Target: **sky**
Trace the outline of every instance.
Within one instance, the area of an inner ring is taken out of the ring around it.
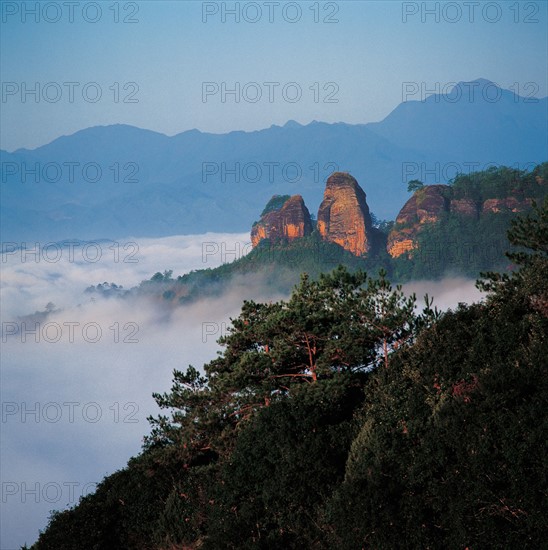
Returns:
[[[190,129],[216,133],[261,129],[293,119],[305,124],[315,120],[330,122],[364,123],[382,120],[403,100],[403,88],[415,82],[419,91],[408,99],[422,99],[429,93],[446,90],[451,83],[484,78],[527,95],[547,96],[547,2],[403,2],[393,1],[291,2],[209,2],[160,0],[136,2],[81,2],[73,6],[60,2],[1,2],[0,62],[2,83],[0,149],[34,148],[89,126],[125,123],[171,135]]]

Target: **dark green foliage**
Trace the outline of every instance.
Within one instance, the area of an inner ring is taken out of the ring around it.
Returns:
[[[160,445],[175,445],[183,459],[189,461],[205,452],[209,455],[224,456],[229,452],[234,431],[239,424],[276,400],[289,395],[292,388],[301,384],[332,378],[339,373],[358,373],[373,368],[379,361],[387,367],[390,347],[408,345],[419,330],[435,318],[435,313],[427,308],[420,316],[415,313],[415,296],[406,298],[399,287],[393,289],[382,272],[378,280],[369,279],[363,271],[352,275],[342,266],[330,274],[321,275],[318,281],[311,281],[305,274],[289,300],[266,304],[245,301],[239,318],[233,320],[228,335],[218,340],[226,348],[218,357],[204,366],[205,377],[192,367],[185,372],[175,371],[172,392],[154,396],[160,408],[171,410],[171,417],[163,416],[151,420],[153,431],[146,441],[150,449]]]
[[[290,199],[290,195],[274,195],[269,201],[261,213],[261,218],[268,213],[274,211],[281,209],[287,200]]]
[[[163,274],[159,272],[156,273],[151,279],[151,281],[156,282],[169,282],[173,280],[172,275],[173,271],[171,270],[165,270]]]
[[[197,465],[183,469],[184,474],[178,473],[179,480],[171,490],[165,501],[159,516],[154,525],[153,538],[155,542],[154,548],[168,549],[177,548],[193,548],[201,544],[209,529],[211,509],[214,504],[215,488],[217,486],[218,468],[215,464],[205,465]]]
[[[99,550],[108,550],[119,548],[139,550],[155,548],[154,537],[155,524],[175,479],[180,479],[181,464],[158,462],[155,453],[145,453],[130,461],[127,467],[105,478],[98,486],[95,492],[82,498],[77,506],[71,509],[53,513],[48,528],[33,547],[40,550],[73,550],[77,548]]]
[[[254,422],[244,427],[237,440],[234,452],[222,469],[220,490],[210,520],[210,527],[206,548],[313,548],[323,538],[322,517],[323,506],[335,486],[342,481],[345,461],[357,427],[353,419],[354,412],[363,399],[362,383],[347,375],[341,375],[331,379],[299,386],[288,399],[279,401],[264,409]]]
[[[92,295],[96,294],[103,298],[118,297],[123,297],[126,293],[122,286],[114,283],[105,282],[97,285],[92,285],[87,288],[84,292]]]
[[[548,181],[548,162],[536,166],[532,171],[514,169],[507,167],[492,167],[484,171],[467,174],[459,174],[452,180],[452,196],[457,199],[466,198],[479,202],[494,198],[498,199],[512,196],[520,200],[527,198],[540,198],[546,193],[545,188]]]
[[[484,214],[478,219],[448,214],[443,214],[439,222],[425,225],[417,235],[417,249],[411,253],[411,259],[402,256],[393,260],[395,266],[393,276],[397,279],[418,279],[423,278],[436,279],[446,275],[463,275],[475,278],[480,272],[494,269],[505,270],[510,263],[505,255],[511,248],[506,238],[506,232],[512,220],[518,216],[514,213],[499,213],[497,214]]]
[[[413,179],[415,180],[411,180],[408,182],[408,186],[407,188],[408,192],[414,192],[424,187],[424,183],[417,179]]]
[[[348,461],[346,479],[330,505],[335,530],[334,545],[346,547],[398,548],[402,547],[497,548],[521,546],[531,548],[541,548],[546,485],[544,436],[546,432],[546,360],[548,348],[539,336],[531,339],[531,325],[519,308],[507,308],[500,316],[486,315],[485,306],[476,306],[446,316],[436,327],[424,333],[412,350],[398,358],[389,372],[379,372],[379,388],[371,394],[364,412],[364,425],[354,444]],[[541,333],[546,333],[546,320]]]
[[[495,277],[495,291],[485,303],[459,309],[446,315],[432,327],[420,335],[415,345],[394,357],[391,370],[377,371],[378,381],[371,385],[363,412],[363,427],[353,444],[347,465],[346,478],[328,506],[334,531],[332,543],[339,547],[407,548],[506,548],[511,547],[542,548],[546,527],[546,448],[548,379],[546,374],[548,351],[546,336],[548,327],[548,259],[536,253],[524,260],[520,271],[504,278]],[[532,229],[533,249],[543,248],[548,241],[548,232],[538,235],[539,222],[521,221],[514,228],[511,238],[516,241],[526,228]],[[546,209],[535,218],[545,219]]]
[[[537,209],[534,202],[535,210],[532,215],[519,220],[513,220],[509,234],[509,240],[514,246],[524,247],[535,252],[534,256],[539,257],[545,256],[548,252],[548,244],[547,240],[548,230],[548,197],[545,197],[543,208]],[[519,263],[527,263],[532,256],[522,253],[515,255],[510,256]]]

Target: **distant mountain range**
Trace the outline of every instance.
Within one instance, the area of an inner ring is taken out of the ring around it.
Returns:
[[[482,79],[458,84],[449,94],[429,96],[426,100],[403,102],[380,123],[356,124],[314,122],[303,126],[293,121],[259,131],[212,134],[191,130],[172,137],[126,125],[91,127],[32,150],[1,151],[1,240],[8,241],[150,237],[211,231],[240,232],[249,228],[268,199],[275,194],[301,194],[312,211],[316,211],[327,177],[336,170],[349,171],[364,188],[370,208],[377,218],[394,218],[407,196],[407,180],[418,179],[426,183],[444,183],[456,173],[483,169],[492,164],[528,168],[547,159],[548,99],[524,98]]]

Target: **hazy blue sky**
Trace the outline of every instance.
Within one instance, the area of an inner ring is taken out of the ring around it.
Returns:
[[[443,90],[448,83],[485,77],[502,86],[543,97],[547,94],[547,2],[428,2],[364,1],[320,2],[196,2],[186,1],[81,2],[70,11],[64,2],[39,3],[39,13],[33,14],[36,2],[2,2],[1,55],[2,102],[1,147],[8,150],[41,145],[61,135],[94,125],[126,123],[172,135],[191,128],[214,132],[259,129],[294,119],[304,124],[314,120],[360,123],[382,120],[402,99],[402,83],[415,81],[421,90]],[[222,83],[232,89],[240,83],[239,103],[232,94],[221,100]],[[202,98],[204,82],[219,93]],[[39,98],[27,92],[39,83]],[[240,21],[236,23],[234,14],[222,12],[236,8]],[[291,102],[300,89],[301,99]],[[101,99],[92,102],[100,88]],[[262,98],[252,102],[259,89]]]

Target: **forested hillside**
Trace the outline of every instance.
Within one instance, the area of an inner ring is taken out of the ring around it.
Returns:
[[[548,522],[546,518],[546,451],[548,287],[548,200],[512,224],[508,241],[517,248],[509,259],[516,268],[505,274],[486,274],[478,284],[488,292],[485,301],[439,314],[428,299],[417,311],[415,299],[392,287],[383,272],[378,279],[341,267],[314,280],[304,275],[288,301],[269,303],[246,302],[223,340],[224,352],[199,370],[175,371],[172,389],[154,397],[166,414],[150,419],[152,427],[141,454],[130,461],[127,467],[104,479],[94,494],[84,497],[76,507],[54,514],[34,550],[221,548],[460,548],[464,549],[543,548]]]

